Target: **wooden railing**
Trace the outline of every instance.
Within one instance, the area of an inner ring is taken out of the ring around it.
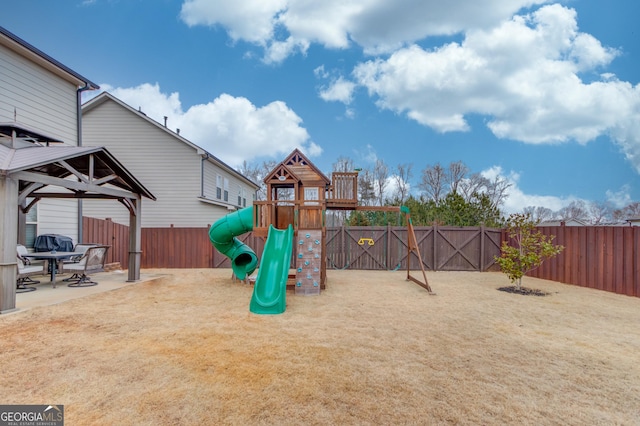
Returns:
[[[270,223],[279,228],[284,228],[290,223],[297,229],[322,229],[324,225],[324,206],[322,202],[315,201],[309,202],[304,202],[284,200],[276,201],[254,201],[254,226],[253,230],[256,235],[262,236],[266,236]]]
[[[357,187],[358,176],[358,172],[332,172],[332,184],[327,193],[326,207],[329,209],[354,209],[357,204],[358,186]]]

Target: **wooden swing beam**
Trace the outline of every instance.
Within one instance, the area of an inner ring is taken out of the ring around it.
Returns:
[[[435,295],[430,286],[427,279],[426,273],[417,242],[408,207],[402,206],[401,210],[405,215],[408,231],[408,247],[407,270],[407,279],[419,285],[427,290],[430,295]],[[424,282],[421,281],[411,275],[411,255],[412,251],[416,253],[423,276]]]
[[[407,280],[415,283],[427,290],[430,295],[435,295],[430,286],[427,279],[426,273],[419,249],[408,207],[404,206],[400,207],[396,206],[357,206],[354,210],[361,211],[375,211],[396,212],[400,212],[404,214],[406,220],[408,232],[408,237],[407,272]],[[418,259],[423,278],[423,281],[411,275],[411,253],[414,251]]]

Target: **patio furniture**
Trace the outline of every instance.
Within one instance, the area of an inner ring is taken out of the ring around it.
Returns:
[[[100,245],[99,244],[93,243],[84,243],[80,244],[76,244],[73,250],[74,253],[78,254],[68,259],[63,261],[63,263],[76,263],[80,261],[83,255],[84,255],[88,248],[96,246]],[[62,281],[66,281],[70,279],[66,279]]]
[[[99,283],[92,281],[88,274],[92,273],[103,272],[107,253],[110,246],[95,245],[88,248],[78,263],[67,263],[62,265],[62,272],[65,273],[69,272],[73,273],[72,277],[65,279],[65,281],[72,281],[68,286],[71,287],[80,287],[93,286]]]
[[[34,264],[30,264],[29,259],[22,257],[18,252],[17,257],[17,273],[16,292],[20,293],[37,290],[35,287],[28,287],[27,284],[37,284],[41,282],[30,277],[37,275],[44,275],[46,272],[44,263]]]
[[[51,275],[51,281],[54,289],[56,285],[56,274],[60,268],[59,264],[61,260],[67,259],[77,254],[73,252],[62,252],[52,251],[50,252],[30,253],[22,256],[25,258],[43,260],[47,260],[49,265],[48,270]]]
[[[77,244],[74,248],[74,252],[79,254],[68,259],[63,261],[63,269],[65,264],[69,264],[78,263],[83,259],[83,256],[90,247],[98,246],[100,244],[92,243],[85,243],[81,244]],[[66,282],[73,281],[78,281],[82,277],[78,273],[74,273],[73,275],[67,278],[62,280]]]

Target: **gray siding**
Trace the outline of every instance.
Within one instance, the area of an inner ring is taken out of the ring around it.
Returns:
[[[243,207],[252,205],[253,200],[254,188],[237,178],[226,170],[216,166],[214,162],[206,161],[203,165],[203,186],[202,197],[213,202],[220,203],[229,204],[234,207]],[[228,184],[228,201],[224,202],[224,179]],[[219,198],[217,189],[218,185],[218,179],[221,177],[223,181],[221,194]],[[240,203],[238,203],[238,198],[239,194],[241,198]]]
[[[16,121],[50,136],[56,137],[71,145],[77,146],[77,133],[76,86],[28,60],[0,44],[0,121],[6,122],[14,121],[14,109]]]
[[[38,204],[38,234],[59,234],[67,236],[73,240],[74,244],[78,243],[78,235],[77,200],[51,199],[43,199]]]
[[[67,144],[77,147],[77,86],[29,60],[0,44],[0,122],[17,122],[44,134],[62,140]],[[77,200],[44,199],[38,203],[38,221],[37,234],[54,233],[69,236],[77,243],[78,227]]]
[[[111,100],[108,100],[91,108],[83,114],[83,146],[104,146],[152,193],[157,197],[156,201],[143,200],[142,209],[142,227],[203,227],[211,224],[216,220],[229,212],[229,208],[225,205],[214,204],[203,201],[203,194],[211,195],[210,185],[213,178],[213,195],[215,195],[215,175],[217,171],[200,155],[195,147],[186,143],[173,133],[157,126],[144,116]],[[84,200],[83,216],[99,218],[110,218],[119,223],[129,224],[128,212],[121,204],[108,201]],[[237,205],[237,188],[236,193],[230,192],[230,207]]]

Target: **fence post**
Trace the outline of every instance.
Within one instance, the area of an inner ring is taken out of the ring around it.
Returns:
[[[438,242],[437,243],[438,235],[438,226],[436,222],[435,221],[432,227],[433,231],[433,251],[432,256],[433,256],[432,260],[433,268],[434,271],[438,271],[438,266],[437,262],[438,256],[438,252],[437,248]]]
[[[483,223],[480,227],[480,257],[479,261],[480,269],[481,272],[485,272],[486,269],[484,260],[485,258],[485,229]]]
[[[391,227],[389,223],[387,221],[386,233],[386,237],[385,235],[386,241],[386,265],[387,269],[390,269],[392,264],[391,255]]]

